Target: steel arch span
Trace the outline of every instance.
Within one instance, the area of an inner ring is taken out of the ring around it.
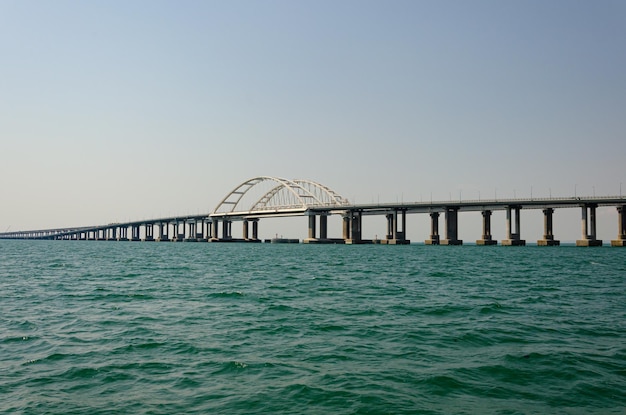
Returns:
[[[298,210],[306,210],[310,208],[326,207],[333,208],[345,206],[349,204],[347,200],[330,188],[312,180],[300,179],[289,179],[267,176],[259,176],[243,182],[224,197],[214,210],[212,214],[230,214],[239,212],[249,214],[260,213],[269,211],[278,212],[288,212]]]

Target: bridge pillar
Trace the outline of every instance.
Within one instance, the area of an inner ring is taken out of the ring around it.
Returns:
[[[316,239],[316,214],[312,214],[308,216],[308,238],[311,239]]]
[[[162,222],[158,223],[159,232],[159,236],[156,240],[160,242],[167,242],[169,241],[168,234],[168,227],[169,227],[168,223],[167,223]]]
[[[319,214],[320,220],[320,225],[319,238],[316,237],[317,233],[317,214],[308,211],[308,237],[302,241],[306,244],[319,243],[327,243],[327,212],[322,212]]]
[[[491,229],[491,222],[492,210],[486,210],[482,211],[483,221],[483,228],[482,239],[476,241],[476,245],[497,245],[497,240],[492,240]]]
[[[206,242],[208,241],[207,224],[208,226],[207,221],[206,219],[202,219],[201,222],[201,226],[200,230],[196,235],[196,237],[199,241]]]
[[[430,239],[425,240],[426,245],[440,245],[439,224],[439,220],[440,212],[430,212],[431,222],[431,230]]]
[[[350,211],[348,218],[349,234],[349,238],[345,238],[344,239],[346,244],[358,244],[362,243],[362,216],[361,211]],[[346,224],[344,220],[344,237],[345,237],[345,224]]]
[[[618,232],[617,239],[611,241],[611,246],[618,247],[626,247],[626,205],[622,205],[617,207],[618,217]]]
[[[387,221],[387,232],[386,239],[381,243],[390,244],[409,244],[410,240],[406,240],[406,209],[397,209],[392,213],[386,215]],[[399,221],[401,225],[399,231],[398,229]],[[398,217],[400,213],[400,222]]]
[[[180,235],[180,223],[179,221],[175,221],[171,223],[172,227],[172,236],[171,241],[174,242],[180,242],[184,239],[184,235]]]
[[[446,235],[446,239],[440,241],[441,245],[462,245],[463,241],[458,239],[458,207],[446,207],[445,214],[445,223],[446,227],[445,231]]]
[[[248,221],[249,220],[245,219],[242,221],[243,225],[243,238],[244,240],[248,240]]]
[[[224,219],[222,223],[222,240],[231,240],[232,238],[232,233],[231,235],[232,227],[232,221],[225,219]]]
[[[260,241],[258,235],[258,229],[259,219],[252,219],[252,240],[256,241]]]
[[[212,219],[208,219],[206,225],[206,235],[207,241],[210,241],[212,238],[213,240],[213,221]]]
[[[121,226],[119,229],[119,234],[118,241],[128,241],[128,228],[125,226]]]
[[[211,219],[210,228],[210,236],[209,240],[213,242],[218,240],[219,223],[219,219],[213,218]]]
[[[320,214],[320,239],[323,240],[328,240],[327,223],[328,216],[326,212],[324,212]]]
[[[386,239],[389,240],[394,238],[394,215],[390,213],[386,214],[387,224],[387,228]]]
[[[342,223],[343,227],[342,234],[344,240],[346,240],[350,239],[350,213],[349,213],[342,216]]]
[[[602,246],[602,240],[597,240],[596,225],[596,212],[597,204],[587,204],[582,207],[582,239],[576,241],[576,246]]]
[[[131,240],[134,241],[140,241],[140,226],[138,225],[131,225]]]
[[[145,226],[145,239],[144,237],[143,241],[154,241],[154,224],[152,223],[146,223]]]
[[[543,239],[537,241],[537,246],[560,246],[560,241],[554,239],[553,230],[553,216],[554,208],[547,208],[543,209],[544,217],[544,230]]]
[[[183,240],[186,242],[197,242],[197,224],[196,220],[190,220],[186,222],[187,227],[187,231],[188,231],[186,236]]]
[[[506,217],[507,239],[503,240],[502,243],[503,246],[524,246],[526,241],[520,238],[520,214],[521,206],[507,206],[506,213]],[[513,212],[514,216],[514,229],[512,229],[512,224],[511,217]]]

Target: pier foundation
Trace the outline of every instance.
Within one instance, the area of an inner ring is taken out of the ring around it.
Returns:
[[[506,209],[506,217],[507,239],[502,241],[503,246],[525,246],[525,240],[521,239],[520,228],[521,223],[520,218],[520,214],[521,206],[508,206]],[[513,212],[514,214],[514,223],[515,227],[512,230],[512,223],[511,218]]]
[[[462,245],[463,241],[458,239],[458,207],[447,207],[445,211],[445,229],[446,239],[440,241],[440,245]]]
[[[308,221],[308,237],[302,241],[305,244],[326,244],[337,243],[337,240],[332,240],[328,238],[328,212],[319,212],[319,239],[317,236],[317,214],[310,213]],[[344,238],[341,240],[342,244],[347,239],[345,235],[350,233],[348,228],[347,231],[345,225],[346,222],[344,217]]]
[[[560,246],[560,241],[554,239],[553,230],[553,216],[554,208],[547,208],[543,209],[544,217],[544,230],[543,239],[537,241],[537,246]]]
[[[587,204],[582,206],[582,239],[576,241],[576,246],[587,247],[602,246],[602,240],[597,240],[596,223],[596,211],[597,205],[593,204]]]
[[[141,240],[144,241],[154,241],[154,225],[151,223],[144,225],[145,231],[145,237]]]
[[[616,247],[626,247],[626,205],[617,207],[618,217],[618,235],[616,240],[611,240],[611,246]]]
[[[348,215],[344,216],[343,231],[345,244],[362,244],[363,242],[361,237],[362,233],[362,216],[361,211],[355,211],[350,211]]]
[[[197,223],[193,220],[186,222],[187,228],[187,236],[183,235],[183,241],[186,242],[196,242],[198,241],[197,236]]]
[[[394,210],[394,212],[386,215],[387,223],[387,234],[385,239],[379,242],[383,244],[397,245],[401,245],[410,244],[410,240],[406,240],[406,210],[403,209],[399,210]],[[399,222],[398,217],[400,213],[400,231],[398,228]]]
[[[497,240],[492,239],[491,230],[491,220],[492,210],[486,210],[482,212],[483,220],[483,228],[482,239],[476,240],[476,245],[497,245]]]
[[[440,212],[430,212],[431,222],[431,230],[430,239],[425,240],[426,245],[440,245],[439,224],[439,220]]]
[[[161,242],[169,242],[168,231],[169,224],[167,223],[162,222],[158,224],[159,232],[159,236],[156,240],[156,241]]]

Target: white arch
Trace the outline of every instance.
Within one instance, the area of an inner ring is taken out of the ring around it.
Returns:
[[[310,180],[297,179],[293,180],[268,176],[260,176],[248,180],[242,183],[229,193],[214,209],[214,213],[251,212],[268,210],[295,209],[304,209],[323,206],[334,207],[347,205],[348,201],[326,186]],[[255,202],[248,206],[240,206],[240,202],[249,191],[262,182],[275,182],[276,184],[272,189],[266,192]]]

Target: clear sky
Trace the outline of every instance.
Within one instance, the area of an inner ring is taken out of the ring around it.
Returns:
[[[626,190],[626,4],[623,0],[413,1],[64,1],[0,0],[0,231],[100,224],[179,214],[210,212],[232,188],[249,178],[262,175],[312,179],[325,184],[356,203],[459,198],[534,196],[613,195]],[[571,241],[580,236],[580,211],[571,209],[555,213],[555,235]],[[523,212],[522,233],[530,240],[539,239],[542,227],[541,212]],[[617,233],[616,212],[612,209],[599,212],[600,237],[611,240]],[[480,217],[460,217],[461,236],[468,240],[480,237]],[[409,217],[409,238],[420,241],[428,237],[427,219]],[[279,229],[295,237],[306,236],[306,221]],[[505,216],[494,214],[494,232],[499,239]],[[385,230],[383,217],[374,232]],[[261,224],[262,235],[273,231]]]

